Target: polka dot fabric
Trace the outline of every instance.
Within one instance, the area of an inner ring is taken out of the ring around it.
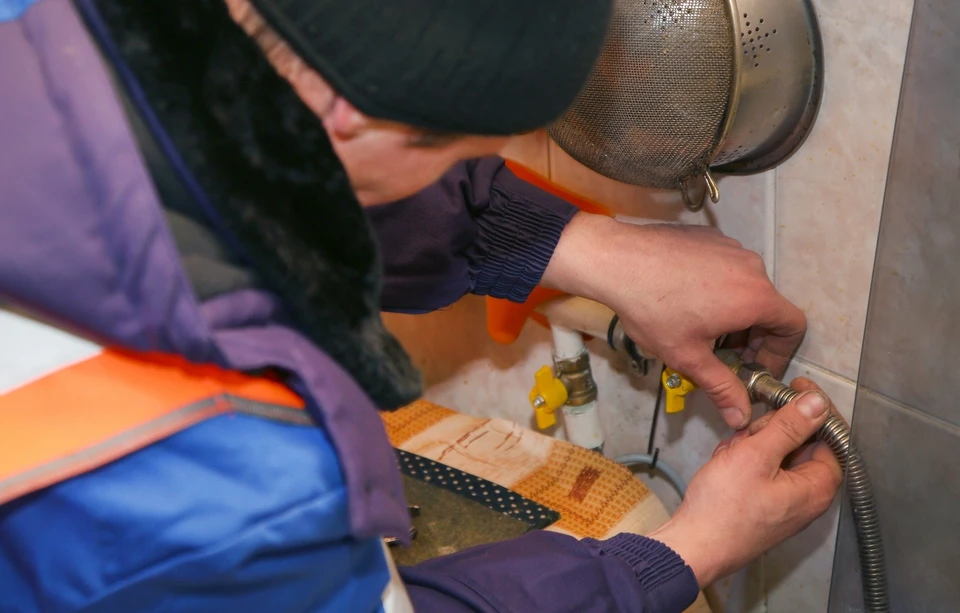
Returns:
[[[396,453],[402,473],[412,478],[444,489],[479,503],[491,509],[525,522],[535,529],[545,528],[560,519],[560,514],[497,484],[412,453],[397,449]]]

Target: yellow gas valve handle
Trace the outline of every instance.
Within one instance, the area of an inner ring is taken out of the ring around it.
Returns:
[[[556,378],[550,366],[544,366],[537,371],[534,378],[536,382],[529,395],[529,400],[535,411],[538,429],[547,429],[556,423],[554,412],[565,404],[568,398],[568,392],[560,379]]]
[[[667,413],[678,413],[684,410],[685,406],[685,397],[691,392],[697,389],[697,385],[678,372],[667,367],[663,372],[662,379],[666,397],[666,402],[665,409]]]

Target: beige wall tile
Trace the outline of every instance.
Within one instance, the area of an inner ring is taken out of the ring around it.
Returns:
[[[881,207],[913,0],[885,0],[868,6],[844,0],[822,0],[817,3],[825,48],[825,82],[823,103],[816,126],[802,149],[777,171],[776,204],[778,238],[776,260],[778,285],[783,293],[807,312],[810,329],[799,355],[847,378],[855,378],[857,373]]]
[[[774,250],[772,223],[774,212],[773,190],[771,188],[772,172],[754,175],[721,177],[718,181],[721,199],[716,205],[709,203],[704,212],[704,223],[717,227],[725,234],[737,239],[747,248],[757,252],[763,256],[771,273],[774,260]]]

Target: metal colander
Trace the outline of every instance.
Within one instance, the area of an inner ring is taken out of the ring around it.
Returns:
[[[780,163],[800,145],[813,122],[819,104],[822,67],[819,32],[810,0],[617,0],[609,35],[594,72],[569,111],[547,130],[562,149],[590,169],[618,181],[650,187],[686,190],[692,178],[706,177],[714,201],[719,197],[708,171],[713,163],[722,172],[756,172]],[[687,195],[690,207],[700,206]]]
[[[726,0],[619,0],[607,42],[593,74],[567,114],[549,128],[550,136],[570,155],[593,170],[618,181],[658,188],[677,189],[684,178],[704,173],[721,136],[734,87],[736,56],[734,51],[735,29],[731,8]]]

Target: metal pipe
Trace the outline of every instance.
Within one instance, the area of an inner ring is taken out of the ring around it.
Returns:
[[[818,440],[825,442],[832,450],[846,474],[846,489],[850,502],[858,544],[864,603],[869,613],[889,613],[890,607],[882,537],[879,520],[870,480],[861,452],[852,440],[850,429],[842,419],[832,413],[817,433]],[[759,364],[747,364],[736,368],[738,376],[745,384],[752,400],[779,409],[799,396],[800,392],[779,381]]]

